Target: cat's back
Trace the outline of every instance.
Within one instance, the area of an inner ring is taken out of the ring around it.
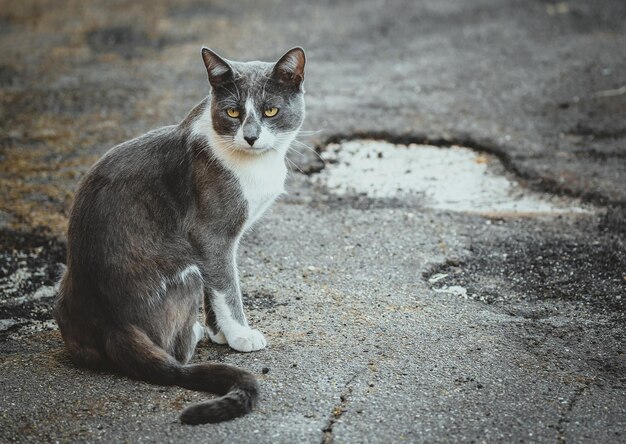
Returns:
[[[108,150],[93,166],[83,182],[94,176],[100,176],[105,177],[112,181],[118,181],[132,178],[136,179],[157,174],[162,167],[167,165],[178,154],[183,154],[184,149],[177,125],[172,125],[155,129],[136,138],[121,143]]]
[[[177,213],[184,213],[190,186],[190,157],[180,132],[178,126],[167,126],[149,132],[139,137],[122,143],[110,149],[90,170],[82,180],[75,194],[71,212],[68,234],[68,242],[82,245],[88,242],[94,247],[101,236],[113,240],[122,236],[129,238],[136,232],[159,228],[165,223],[176,223]]]
[[[162,179],[175,174],[180,177],[188,166],[189,157],[177,125],[160,127],[143,135],[115,146],[105,153],[92,167],[80,183],[75,196],[76,202],[86,195],[92,197],[103,192],[120,194],[131,196],[133,191],[140,189],[153,189],[158,190],[163,183]]]

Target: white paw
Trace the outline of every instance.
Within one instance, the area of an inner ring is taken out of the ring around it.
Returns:
[[[225,344],[228,342],[224,334],[221,330],[216,334],[213,334],[210,328],[206,327],[206,332],[211,341],[218,344]]]
[[[251,329],[248,327],[244,327],[235,332],[235,333],[231,338],[227,338],[229,346],[234,349],[241,352],[249,352],[262,349],[266,347],[267,343],[262,333],[255,329]]]

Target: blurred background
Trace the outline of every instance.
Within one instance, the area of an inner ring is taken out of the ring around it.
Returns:
[[[234,60],[275,60],[290,47],[302,45],[308,56],[306,80],[308,116],[304,129],[318,131],[304,142],[320,151],[328,141],[371,135],[401,141],[425,140],[463,144],[496,153],[506,165],[531,187],[584,197],[589,200],[623,204],[626,200],[626,128],[626,57],[626,3],[620,1],[473,0],[399,1],[384,0],[346,1],[90,1],[2,0],[0,12],[0,225],[21,230],[37,228],[54,235],[64,234],[73,189],[90,165],[111,146],[156,127],[177,122],[209,92],[199,48],[205,45]],[[305,174],[323,167],[309,150],[291,156]]]

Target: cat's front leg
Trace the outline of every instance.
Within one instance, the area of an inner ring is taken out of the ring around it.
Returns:
[[[205,291],[206,319],[210,338],[215,342],[222,340],[222,336],[231,348],[243,352],[250,352],[265,348],[267,343],[261,331],[249,327],[244,311],[236,266],[233,259],[228,261],[229,266],[219,267],[221,277],[212,279],[207,283],[209,287]]]
[[[245,317],[240,293],[229,291],[223,292],[213,289],[212,293],[211,306],[215,314],[218,327],[223,334],[230,347],[238,351],[245,352],[249,352],[259,350],[265,348],[267,343],[262,333],[255,329],[250,328]]]

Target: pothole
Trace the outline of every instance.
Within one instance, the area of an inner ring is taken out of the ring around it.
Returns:
[[[473,213],[517,216],[560,213],[585,213],[594,211],[592,207],[584,205],[576,199],[535,192],[525,189],[509,175],[497,157],[460,146],[441,147],[415,144],[399,145],[383,141],[369,140],[353,140],[328,145],[322,156],[328,165],[312,179],[328,189],[330,193],[339,196],[360,195],[375,199],[392,199],[405,198],[419,206],[434,209]]]

